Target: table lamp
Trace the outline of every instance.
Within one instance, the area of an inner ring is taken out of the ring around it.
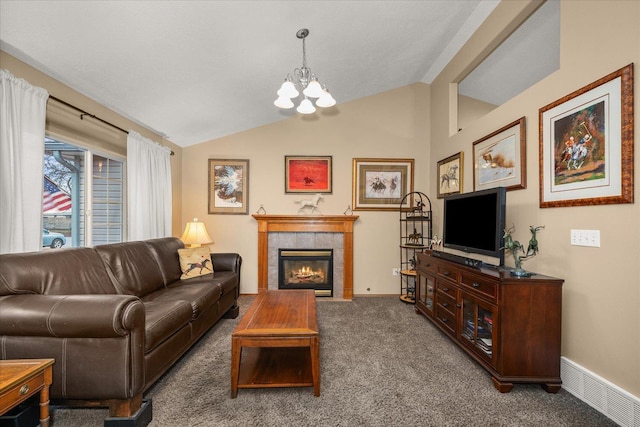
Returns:
[[[198,221],[198,218],[194,218],[192,222],[187,223],[183,234],[181,238],[185,245],[189,247],[199,247],[205,244],[210,244],[214,242],[209,235],[207,231],[204,223]]]

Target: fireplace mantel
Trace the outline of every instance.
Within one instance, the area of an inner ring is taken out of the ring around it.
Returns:
[[[268,233],[281,232],[342,233],[344,249],[344,299],[352,300],[353,294],[353,223],[358,219],[357,215],[348,216],[344,215],[266,215],[252,214],[258,223],[258,293],[265,292],[268,288],[268,261],[269,245]]]

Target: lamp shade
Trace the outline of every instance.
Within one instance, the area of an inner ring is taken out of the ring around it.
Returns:
[[[214,242],[209,235],[207,231],[204,223],[200,222],[195,217],[192,222],[187,223],[183,234],[181,238],[185,245],[188,245],[192,247],[198,247],[204,244],[210,244]]]
[[[303,90],[303,94],[308,97],[317,98],[319,98],[323,93],[322,87],[315,77],[312,77],[312,79],[309,83],[307,87]]]
[[[296,109],[299,113],[304,114],[311,114],[315,112],[316,110],[310,100],[305,97],[305,98]]]
[[[283,83],[280,88],[277,92],[277,95],[280,97],[294,98],[299,96],[299,93],[295,86],[291,80],[287,79]]]
[[[294,107],[294,105],[290,98],[284,96],[280,96],[274,101],[274,105],[280,108],[285,109],[289,109]]]
[[[336,103],[335,99],[334,99],[328,91],[328,90],[324,89],[322,94],[318,99],[315,104],[319,107],[323,107],[324,108],[334,106]]]

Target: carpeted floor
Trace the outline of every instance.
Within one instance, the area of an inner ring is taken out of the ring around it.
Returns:
[[[153,400],[153,419],[150,426],[386,426],[612,426],[616,424],[564,390],[556,394],[548,394],[538,385],[516,385],[509,394],[500,394],[493,386],[490,376],[423,317],[415,314],[413,306],[391,297],[356,298],[350,302],[318,300],[318,319],[321,332],[321,397],[313,397],[313,388],[263,389],[239,390],[237,399],[230,399],[230,335],[254,297],[240,297],[241,316],[233,320],[222,320],[144,396]],[[53,427],[101,426],[108,413],[106,409],[70,409],[53,407]]]

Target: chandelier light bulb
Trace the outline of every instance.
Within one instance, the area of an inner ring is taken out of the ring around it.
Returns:
[[[294,107],[294,105],[290,98],[281,95],[274,101],[274,105],[280,108],[285,109],[289,109]]]
[[[321,86],[317,79],[313,75],[312,78],[307,87],[303,90],[303,94],[308,97],[317,98],[319,98],[323,93],[322,87]]]
[[[281,97],[294,98],[299,96],[299,93],[296,88],[292,81],[288,78],[283,83],[280,88],[277,92],[277,95]]]
[[[311,114],[315,112],[316,110],[315,108],[309,99],[305,97],[296,110],[300,113],[303,114]]]
[[[322,94],[315,103],[319,107],[325,108],[334,106],[336,104],[336,100],[332,97],[328,90],[325,87]]]

